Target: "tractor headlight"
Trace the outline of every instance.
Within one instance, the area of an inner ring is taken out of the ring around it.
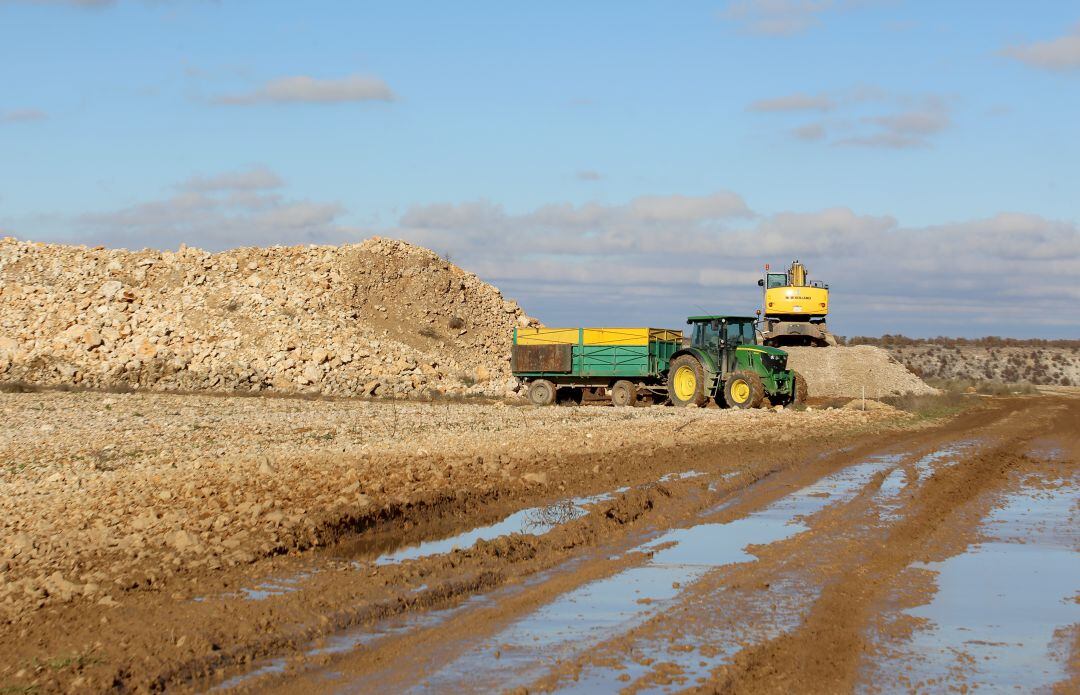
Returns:
[[[765,367],[771,371],[783,371],[786,367],[786,356],[779,356],[767,354],[762,354],[762,361]]]

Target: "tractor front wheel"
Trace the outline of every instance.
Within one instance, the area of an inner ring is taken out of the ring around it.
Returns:
[[[729,375],[725,382],[723,391],[725,403],[730,407],[743,409],[760,407],[764,400],[764,387],[760,378],[756,373],[749,371],[736,371]]]
[[[551,405],[555,402],[556,392],[556,388],[553,383],[545,379],[538,379],[531,382],[527,391],[527,400],[534,405],[541,406],[547,406]]]
[[[677,406],[703,406],[706,400],[704,370],[699,360],[692,355],[686,354],[678,357],[670,362],[668,376],[668,394],[672,403]]]

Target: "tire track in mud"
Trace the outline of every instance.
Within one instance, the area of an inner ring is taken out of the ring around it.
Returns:
[[[424,664],[426,674],[439,663],[448,663],[477,643],[513,623],[514,618],[544,605],[576,588],[613,574],[616,569],[609,561],[608,571],[598,573],[582,566],[553,574],[553,579],[545,582],[545,590],[535,592],[528,597],[496,604],[487,614],[465,621],[455,618],[454,626],[441,626],[421,638],[402,637],[335,661],[330,667],[312,674],[294,674],[276,684],[281,690],[295,692],[313,687],[324,690],[341,686],[341,681],[331,684],[321,678],[328,673],[345,673],[344,679],[356,685],[363,682],[362,689],[390,687],[401,688],[418,680],[415,664]],[[786,496],[790,491],[810,484],[831,472],[841,470],[881,449],[882,442],[872,442],[828,460],[821,460],[776,475],[730,499],[725,508],[713,514],[732,519],[751,512]],[[917,444],[925,448],[956,440],[960,432],[969,435],[972,430],[994,424],[1003,414],[966,414],[945,429],[913,434],[903,445]],[[686,518],[680,523],[700,523],[703,519],[699,515]],[[497,689],[506,686],[506,680],[486,684]],[[679,526],[678,520],[668,519],[667,526]],[[881,482],[883,475],[874,480],[875,489]],[[438,650],[432,648],[427,642],[438,643]]]
[[[909,566],[897,578],[867,629],[871,649],[861,662],[856,688],[867,693],[897,690],[976,689],[1076,692],[1080,677],[1080,541],[1080,409],[1061,408],[1050,430],[1031,441],[1024,452],[1028,465],[1012,474],[1007,487],[989,492],[960,513],[981,519],[955,534],[935,533],[926,546],[924,559]]]
[[[885,489],[885,481],[957,455],[954,449],[927,448],[905,455],[879,455],[810,486],[779,502],[780,507],[792,497],[825,497],[829,503],[806,509],[796,519],[799,526],[773,542],[747,546],[748,561],[723,565],[695,582],[675,604],[646,625],[619,636],[571,662],[559,666],[550,676],[530,685],[533,689],[569,692],[611,691],[620,688],[626,692],[705,682],[712,669],[727,662],[740,649],[771,639],[798,626],[838,563],[853,563],[852,555],[882,523],[884,507],[903,491]],[[751,521],[759,512],[719,527],[716,534],[731,535],[742,520]],[[837,494],[824,483],[835,477],[850,487],[847,494]]]
[[[43,691],[67,689],[69,681],[88,688],[147,689],[201,687],[224,676],[218,672],[278,653],[295,651],[316,637],[347,629],[370,618],[369,608],[378,604],[383,612],[404,613],[443,607],[479,591],[521,579],[638,523],[639,511],[626,501],[612,519],[594,517],[543,540],[506,538],[403,565],[357,571],[344,543],[316,551],[269,558],[240,568],[178,576],[162,585],[126,587],[123,605],[88,609],[75,603],[48,607],[0,641],[0,654],[9,665],[6,672],[14,687],[29,680]],[[579,453],[562,462],[568,491],[589,495],[620,486],[645,484],[671,472],[693,468],[727,472],[736,461],[746,477],[731,484],[733,488],[799,463],[804,455],[825,446],[824,438],[785,450],[777,460],[760,455],[752,439],[726,444],[722,453],[703,443],[683,444],[675,443]],[[363,525],[358,552],[363,559],[403,542],[421,540],[500,518],[524,506],[547,503],[564,485],[500,487],[490,492],[465,491],[451,499],[436,494],[429,499],[372,511],[376,525]],[[231,595],[268,580],[290,579],[300,573],[309,575],[295,589],[254,602],[233,595],[225,600],[196,602],[192,598]],[[41,660],[78,655],[78,669],[51,670],[39,666]],[[873,423],[843,439],[847,442],[881,437],[881,428]],[[348,539],[359,529],[338,525]],[[416,595],[415,588],[426,583],[431,590]]]
[[[713,682],[699,688],[702,692],[749,693],[790,692],[810,689],[825,692],[849,692],[855,684],[862,655],[870,649],[866,631],[886,595],[903,571],[926,554],[926,545],[936,533],[952,533],[952,525],[969,532],[989,510],[988,496],[1007,487],[1017,472],[1030,470],[1037,463],[1025,453],[1030,442],[1053,425],[1055,417],[1053,402],[1031,400],[1020,418],[1015,411],[1000,420],[997,431],[988,432],[989,444],[972,450],[958,465],[938,467],[896,513],[898,517],[877,542],[866,548],[860,559],[853,558],[828,582],[799,627],[771,639],[748,647],[736,655],[731,664],[715,671]],[[1066,406],[1075,419],[1080,401],[1070,401]],[[963,548],[964,540],[953,538],[953,548]]]

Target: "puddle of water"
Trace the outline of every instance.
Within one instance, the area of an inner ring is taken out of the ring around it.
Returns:
[[[310,569],[282,578],[273,579],[259,584],[253,588],[242,588],[235,592],[231,592],[213,596],[201,596],[193,598],[193,602],[204,602],[212,600],[229,600],[238,598],[248,600],[259,601],[297,591],[301,583],[313,576],[318,570]]]
[[[706,681],[712,669],[730,658],[737,650],[734,645],[760,642],[774,638],[797,627],[806,609],[818,596],[820,588],[808,586],[803,576],[778,578],[771,581],[768,600],[772,607],[767,619],[736,623],[709,629],[691,636],[680,634],[671,638],[653,636],[647,641],[637,641],[627,653],[634,655],[615,668],[592,668],[580,673],[577,680],[559,683],[559,693],[588,695],[592,693],[615,691],[618,683],[625,685],[633,683],[635,693],[658,693],[680,691],[690,686]],[[680,671],[670,684],[658,685],[641,682],[659,663],[676,665]],[[696,610],[716,612],[725,610],[724,598],[716,596],[714,601],[706,600],[695,606]],[[727,645],[727,649],[720,655],[709,651],[706,656],[697,650],[703,646]]]
[[[971,441],[963,441],[931,453],[921,458],[914,464],[920,481],[924,480],[931,475],[940,463],[944,467],[955,465],[956,461],[946,461],[946,459],[955,459],[965,450],[971,447],[975,443]]]
[[[1036,458],[1052,461],[1065,461],[1065,452],[1058,441],[1048,438],[1043,437],[1033,440],[1030,447],[1030,453]]]
[[[707,474],[697,471],[692,470],[679,473],[673,473],[667,474],[659,478],[659,482],[668,482],[693,478],[702,476]]]
[[[574,559],[555,569],[540,573],[518,584],[500,588],[490,593],[473,595],[455,606],[414,614],[396,616],[376,622],[373,626],[365,625],[309,644],[304,652],[305,657],[346,653],[360,647],[369,646],[382,639],[396,635],[441,624],[464,612],[482,606],[492,604],[548,580],[554,572],[570,571],[581,561]],[[234,676],[213,687],[211,691],[223,691],[250,683],[260,678],[282,673],[287,669],[288,661],[284,656],[261,661],[256,668]],[[341,673],[331,672],[329,680],[340,678]],[[412,592],[417,593],[426,587],[426,583]]]
[[[374,564],[382,566],[450,552],[456,549],[468,548],[481,540],[491,540],[514,533],[538,536],[548,532],[557,526],[580,518],[588,514],[588,506],[611,499],[618,491],[590,497],[570,499],[547,506],[524,509],[510,515],[495,524],[474,528],[444,539],[426,541],[381,555],[374,560]]]
[[[374,560],[375,565],[387,565],[449,552],[470,547],[480,540],[490,540],[516,533],[538,536],[546,533],[557,526],[587,515],[589,506],[613,499],[617,495],[629,491],[629,487],[623,487],[610,492],[587,497],[569,499],[546,506],[529,508],[513,513],[495,524],[471,529],[447,538],[422,542],[384,554]],[[671,473],[660,478],[658,482],[669,482],[702,476],[706,473],[691,470],[679,473]]]
[[[938,468],[954,465],[961,451],[969,447],[971,442],[961,442],[954,445],[934,451],[920,458],[913,464],[917,477],[917,481],[910,481],[906,472],[898,468],[884,478],[874,498],[880,518],[887,520],[895,520],[902,502],[901,493],[911,484],[924,481]]]
[[[639,550],[653,552],[650,562],[568,592],[442,668],[425,681],[422,690],[455,691],[498,681],[503,689],[527,684],[542,675],[554,662],[571,657],[613,635],[637,627],[675,598],[684,587],[715,567],[757,559],[745,549],[751,545],[765,545],[786,539],[808,529],[799,520],[854,497],[876,472],[895,466],[903,455],[877,456],[786,496],[761,511],[727,523],[708,523],[668,532],[640,546]],[[606,689],[617,688],[619,671],[612,671],[590,677],[590,685],[606,684]],[[729,654],[738,648],[733,642]]]
[[[1043,688],[1064,678],[1067,671],[1054,646],[1056,629],[1080,621],[1080,606],[1073,599],[1080,588],[1080,530],[1076,517],[1077,486],[1066,486],[1054,490],[1026,491],[1009,497],[1005,506],[991,513],[982,526],[991,539],[945,561],[915,566],[936,571],[938,591],[928,604],[904,612],[931,621],[893,655],[866,670],[867,678],[881,684],[881,673],[909,684],[938,690],[953,687],[1028,691]]]
[[[377,565],[397,564],[406,561],[450,552],[456,549],[470,547],[480,540],[490,540],[515,533],[539,536],[548,532],[557,526],[587,515],[591,505],[611,500],[617,495],[629,491],[629,487],[621,487],[611,492],[566,500],[542,507],[534,507],[518,511],[491,525],[474,528],[447,538],[423,542],[380,555],[373,562]],[[216,597],[195,597],[193,601],[204,602],[213,598],[232,599],[239,598],[258,601],[296,591],[301,582],[313,575],[315,571],[305,571],[289,577],[267,581],[252,588],[245,588]],[[706,475],[702,472],[690,471],[668,474],[659,479],[660,483],[686,479]],[[365,564],[358,561],[353,563],[356,568]]]

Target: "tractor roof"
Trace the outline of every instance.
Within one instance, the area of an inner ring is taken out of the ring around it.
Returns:
[[[753,321],[757,318],[753,316],[721,315],[699,315],[697,316],[691,316],[687,318],[687,323],[692,323],[724,319],[747,320]]]

